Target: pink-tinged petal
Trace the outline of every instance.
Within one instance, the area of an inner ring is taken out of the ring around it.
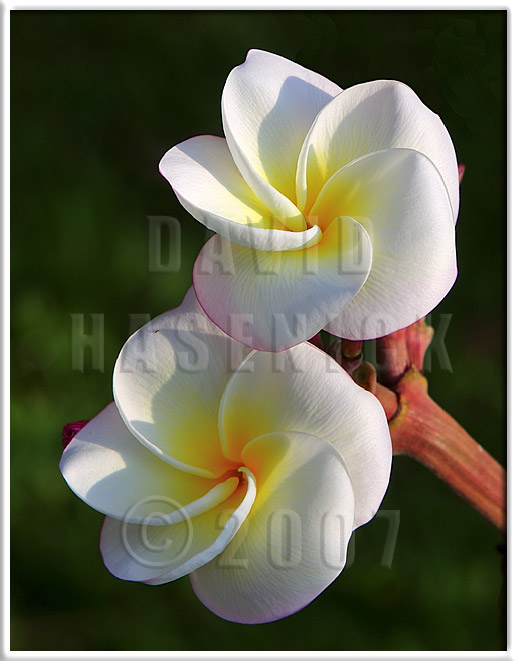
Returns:
[[[341,89],[326,78],[280,56],[258,50],[250,50],[245,62],[232,70],[225,84],[222,99],[223,126],[230,150],[237,166],[245,179],[257,196],[272,214],[293,230],[304,229],[303,218],[295,205],[295,180],[297,159],[304,139],[316,115]]]
[[[113,402],[81,429],[63,451],[60,468],[64,478],[72,490],[91,507],[109,516],[136,523],[145,517],[150,524],[150,517],[159,507],[161,516],[154,523],[160,525],[178,519],[178,510],[185,510],[194,515],[213,507],[226,498],[235,490],[238,480],[234,477],[222,482],[192,475],[176,469],[145,448],[130,432],[120,416]]]
[[[354,495],[344,462],[335,448],[317,436],[288,431],[284,433],[275,433],[253,440],[244,449],[243,458],[257,478],[257,497],[245,523],[223,553],[208,564],[201,567],[190,576],[194,590],[205,606],[224,619],[247,624],[270,622],[292,614],[307,605],[333,581],[345,566],[347,545],[351,534],[354,509]]]
[[[345,217],[335,218],[317,245],[298,251],[269,252],[255,250],[234,244],[221,237],[213,237],[202,249],[194,268],[194,287],[201,306],[216,325],[239,342],[260,350],[279,351],[312,337],[332,319],[338,315],[346,304],[356,295],[368,276],[371,260],[371,246],[366,232],[355,220]]]
[[[221,452],[217,428],[217,419],[220,397],[233,370],[250,351],[243,346],[233,341],[212,324],[200,307],[191,288],[180,307],[159,316],[134,334],[125,344],[116,362],[113,379],[114,395],[119,411],[131,432],[150,450],[176,468],[203,477],[214,478],[224,474],[230,467]]]
[[[369,521],[378,509],[387,487],[391,469],[392,447],[387,421],[381,405],[373,395],[363,389],[329,356],[309,343],[304,343],[276,355],[259,351],[249,355],[229,381],[221,403],[219,422],[221,441],[226,455],[237,462],[243,457],[243,449],[249,441],[258,436],[278,431],[295,431],[315,435],[326,440],[336,448],[346,464],[355,495],[354,529]]]
[[[364,226],[372,241],[373,257],[370,274],[361,289],[339,316],[328,324],[327,328],[332,334],[349,339],[362,340],[386,335],[409,325],[428,314],[444,297],[453,285],[457,275],[454,222],[447,192],[442,178],[433,163],[421,153],[404,149],[392,149],[370,154],[344,167],[326,184],[311,213],[319,217],[323,228],[325,217],[330,218],[336,211],[352,216]]]
[[[110,518],[106,518],[101,534],[100,548],[104,563],[108,570],[117,577],[125,580],[145,582],[149,584],[158,585],[175,580],[193,571],[209,562],[223,551],[237,533],[247,516],[254,502],[256,494],[255,478],[249,470],[242,468],[240,473],[243,477],[242,482],[230,497],[220,504],[197,516],[191,517],[185,511],[183,519],[172,525],[134,524]]]
[[[389,80],[381,80],[357,85],[347,89],[333,99],[319,114],[307,136],[300,154],[297,172],[297,189],[298,205],[301,209],[310,208],[326,181],[348,163],[369,153],[392,148],[404,148],[419,151],[431,160],[444,180],[450,200],[453,217],[457,217],[459,205],[459,185],[457,161],[453,144],[449,134],[439,117],[423,104],[416,94],[403,83]]]

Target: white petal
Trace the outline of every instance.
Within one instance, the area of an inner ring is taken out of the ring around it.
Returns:
[[[194,267],[194,285],[199,302],[213,322],[236,340],[254,348],[270,351],[279,351],[312,337],[332,319],[336,317],[358,291],[368,276],[371,260],[371,248],[367,234],[359,224],[351,218],[336,218],[317,244],[307,249],[288,252],[270,252],[254,250],[233,244],[221,237],[213,237],[203,248]]]
[[[323,218],[332,216],[337,210],[353,217],[363,225],[369,234],[373,248],[373,259],[370,273],[362,289],[327,328],[333,334],[350,339],[368,339],[385,335],[407,326],[426,315],[439,303],[452,287],[457,274],[454,223],[447,193],[442,179],[431,161],[420,153],[411,150],[395,149],[371,154],[343,168],[326,184],[311,213]]]
[[[181,203],[196,219],[215,232],[235,243],[262,250],[293,250],[318,240],[321,233],[317,227],[298,232],[287,231],[259,201],[244,180],[235,165],[224,139],[211,136],[200,136],[186,141],[168,151],[160,162],[160,170],[171,185]]]
[[[116,362],[113,381],[115,400],[122,416],[132,433],[150,450],[175,467],[205,477],[218,477],[230,468],[221,451],[216,423],[220,399],[232,370],[240,363],[249,350],[233,341],[212,324],[199,306],[191,288],[180,307],[163,314],[144,326],[126,342]]]
[[[246,521],[232,542],[220,556],[191,575],[192,584],[198,597],[211,611],[228,620],[243,623],[260,623],[273,621],[296,612],[309,603],[336,578],[345,565],[347,545],[351,534],[354,505],[354,495],[345,466],[338,452],[325,441],[315,436],[291,432],[271,434],[248,443],[243,453],[246,464],[254,472],[257,482],[257,498]]]
[[[341,89],[327,79],[284,58],[263,51],[251,50],[248,54],[246,61],[231,72],[224,87],[222,99],[222,111],[224,131],[233,157],[244,178],[264,205],[280,220],[288,220],[292,229],[302,229],[303,218],[295,206],[295,180],[297,159],[305,136],[317,114]]]
[[[227,455],[237,462],[241,456],[242,448],[256,436],[273,432],[291,430],[315,435],[331,443],[340,453],[346,465],[354,490],[356,506],[354,528],[362,525],[372,518],[379,506],[386,490],[391,468],[392,447],[386,418],[381,405],[375,397],[357,385],[347,373],[329,356],[309,343],[304,343],[277,355],[258,351],[249,356],[229,381],[222,400],[219,420],[221,441]]]
[[[234,476],[221,483],[177,470],[148,450],[130,433],[113,402],[80,430],[63,452],[60,464],[60,470],[71,489],[91,507],[109,516],[136,523],[145,517],[150,524],[149,515],[161,507],[161,516],[155,523],[161,524],[177,519],[179,510],[184,508],[193,515],[215,506],[234,492],[238,481]]]
[[[124,580],[141,581],[155,585],[169,582],[187,574],[210,561],[224,550],[236,534],[252,507],[256,494],[255,479],[248,469],[241,469],[246,478],[233,495],[221,504],[206,512],[192,518],[186,513],[182,521],[172,525],[137,525],[114,519],[106,518],[101,534],[100,546],[104,564],[111,573]]]
[[[345,90],[329,103],[319,114],[307,136],[300,155],[297,173],[297,186],[298,204],[303,211],[305,204],[305,187],[309,189],[308,209],[312,205],[321,188],[332,175],[348,163],[371,152],[393,148],[408,148],[421,152],[432,161],[445,181],[455,219],[457,217],[459,204],[459,185],[457,159],[450,135],[438,116],[425,106],[414,92],[404,84],[396,81],[381,80],[354,86]]]

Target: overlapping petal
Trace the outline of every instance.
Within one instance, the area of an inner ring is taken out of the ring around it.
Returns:
[[[232,340],[213,325],[200,308],[191,288],[180,307],[156,318],[134,334],[125,344],[116,362],[113,380],[114,396],[119,410],[130,431],[149,449],[176,468],[204,477],[214,478],[224,474],[230,467],[222,454],[218,438],[217,419],[220,398],[234,367],[240,363],[249,350]]]
[[[387,488],[391,467],[392,447],[384,410],[376,398],[355,384],[349,375],[326,354],[309,343],[303,343],[280,354],[257,352],[250,354],[228,383],[221,403],[219,419],[221,441],[226,455],[237,463],[247,443],[257,436],[279,431],[293,431],[317,435],[332,444],[344,459],[353,488],[356,501],[354,528],[362,525],[371,519],[377,510]]]
[[[169,182],[176,194],[192,215],[212,229],[217,232],[220,226],[210,227],[211,216],[216,216],[215,223],[220,218],[253,227],[266,228],[283,228],[259,201],[242,177],[233,160],[224,138],[208,135],[191,138],[170,149],[162,158],[159,165],[160,172]]]
[[[212,230],[235,243],[262,250],[289,250],[298,249],[314,241],[320,235],[319,228],[312,227],[299,232],[285,231],[285,226],[276,219],[260,202],[244,180],[234,162],[224,139],[213,136],[199,136],[188,140],[174,147],[165,154],[160,163],[160,171],[170,183],[182,205],[199,221]]]
[[[223,551],[237,533],[253,505],[256,494],[255,478],[249,470],[243,468],[242,475],[247,476],[228,499],[220,504],[197,516],[190,518],[186,512],[183,520],[172,525],[134,524],[107,517],[101,533],[100,547],[104,563],[110,572],[123,580],[140,581],[156,584],[172,581],[191,572],[210,561]]]
[[[385,335],[407,326],[424,316],[440,302],[453,285],[457,275],[454,220],[444,182],[432,162],[420,152],[403,149],[394,149],[370,154],[344,167],[326,184],[311,212],[320,219],[322,225],[338,210],[352,216],[363,225],[371,238],[373,246],[372,266],[367,281],[338,317],[327,325],[327,329],[333,334],[351,339],[368,339]]]
[[[343,216],[335,219],[317,244],[300,251],[280,252],[259,251],[233,244],[222,237],[213,237],[202,249],[194,268],[194,287],[202,307],[215,324],[240,342],[257,349],[279,351],[310,338],[340,313],[343,308],[358,292],[368,276],[372,257],[371,245],[367,233],[354,219]]]
[[[129,431],[113,402],[81,429],[65,449],[60,462],[60,470],[71,489],[91,507],[109,516],[136,523],[144,518],[148,520],[157,507],[161,508],[160,522],[173,520],[183,508],[192,513],[198,513],[215,506],[227,498],[237,487],[238,479],[234,477],[224,481],[207,479],[180,471],[162,460],[142,445]]]
[[[343,459],[329,443],[316,436],[294,432],[269,434],[254,440],[244,448],[243,458],[257,479],[257,498],[247,519],[232,542],[219,557],[194,572],[190,578],[196,594],[204,604],[219,616],[232,621],[244,623],[260,623],[272,621],[291,614],[309,603],[336,578],[345,564],[347,544],[351,534],[354,509],[354,495]]]
[[[439,117],[423,104],[416,94],[407,86],[397,81],[380,80],[354,86],[343,91],[325,106],[319,114],[307,135],[300,153],[297,170],[297,198],[300,209],[310,208],[323,186],[334,174],[348,163],[369,153],[392,148],[404,148],[416,150],[428,157],[434,164],[444,181],[450,198],[454,220],[458,214],[459,200],[459,186],[457,161],[453,144],[446,128]]]
[[[284,58],[264,51],[250,50],[245,62],[232,70],[223,89],[222,106],[223,125],[229,148],[236,163],[244,178],[264,205],[278,218],[292,229],[297,231],[305,229],[303,218],[296,206],[295,188],[296,162],[304,139],[316,115],[341,89],[327,79]]]

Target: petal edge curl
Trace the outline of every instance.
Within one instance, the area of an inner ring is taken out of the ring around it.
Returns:
[[[210,561],[224,550],[238,531],[252,506],[256,495],[255,479],[250,471],[245,468],[246,484],[242,484],[228,499],[216,507],[192,518],[186,514],[183,522],[162,526],[133,524],[106,517],[101,534],[101,552],[105,566],[114,575],[125,580],[136,581],[157,585],[175,580],[191,572]]]
[[[242,456],[257,476],[257,498],[245,524],[219,558],[195,571],[190,577],[194,590],[205,606],[224,619],[247,624],[270,622],[292,614],[307,605],[337,577],[345,565],[346,549],[352,530],[354,495],[344,462],[335,448],[317,436],[292,432],[271,434],[255,439],[246,446]]]

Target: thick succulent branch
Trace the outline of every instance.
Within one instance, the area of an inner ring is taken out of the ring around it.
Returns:
[[[430,398],[427,391],[427,381],[421,373],[424,355],[434,331],[421,320],[411,326],[376,340],[377,371],[370,363],[362,362],[357,366],[347,357],[348,341],[344,340],[342,350],[338,357],[343,367],[351,366],[350,371],[357,383],[374,394],[382,404],[389,422],[394,454],[410,456],[429,468],[499,529],[506,531],[506,472],[499,463],[476,442],[453,418]],[[358,356],[361,349],[356,347]]]
[[[429,468],[498,528],[503,531],[506,527],[506,472],[499,463],[476,442],[454,419],[431,399],[427,393],[427,381],[417,370],[409,370],[395,387],[398,398],[398,411],[389,423],[394,454],[400,454],[412,457]]]

